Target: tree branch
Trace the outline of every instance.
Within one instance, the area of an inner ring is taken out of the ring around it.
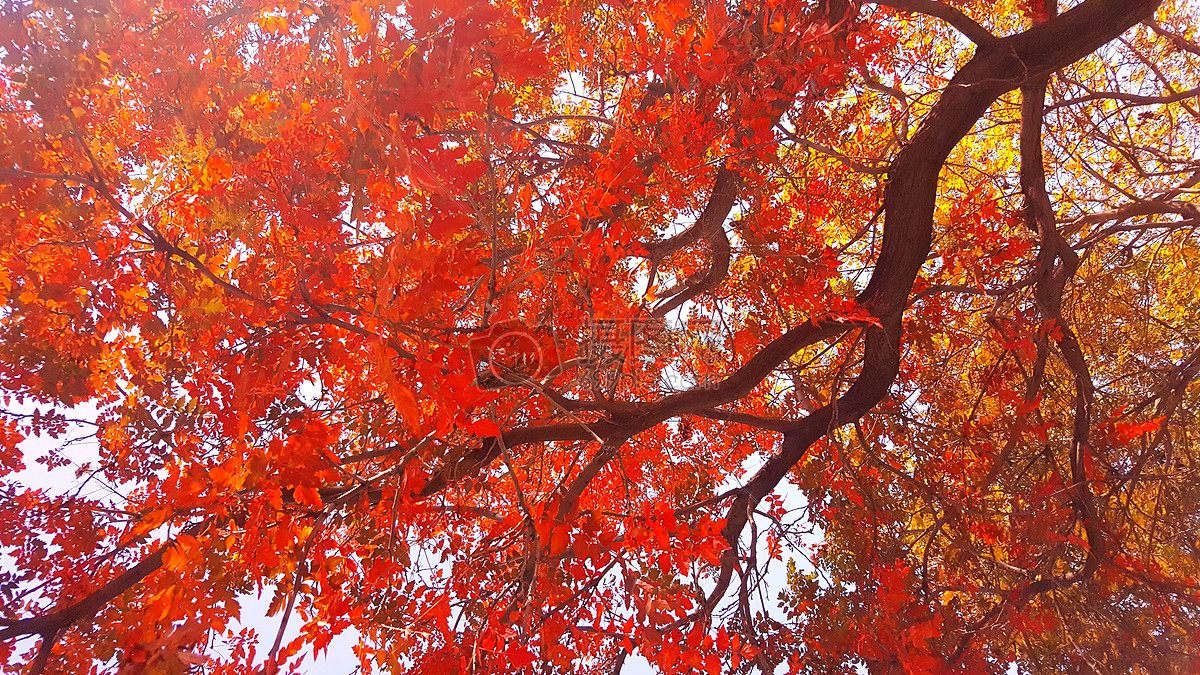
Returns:
[[[986,45],[999,41],[997,37],[961,11],[954,7],[935,0],[872,0],[876,4],[907,12],[922,14],[943,20],[949,24],[977,45]]]

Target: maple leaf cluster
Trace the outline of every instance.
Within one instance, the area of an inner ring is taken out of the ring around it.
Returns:
[[[1194,0],[1045,0],[487,1],[27,0],[0,8],[0,658],[5,673],[301,673],[340,636],[363,673],[617,673],[637,655],[661,673],[965,673],[1042,672],[1182,673],[1200,670],[1200,446],[1193,444],[1200,405],[1200,111],[1200,9]],[[270,595],[270,627],[239,622],[248,597]]]

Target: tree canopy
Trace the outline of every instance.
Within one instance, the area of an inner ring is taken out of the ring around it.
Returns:
[[[635,652],[663,673],[1004,673],[1014,661],[1023,672],[1188,673],[1200,669],[1200,111],[1200,6],[1193,0],[409,0],[14,0],[0,10],[0,648],[7,672],[286,673],[348,631],[363,673],[617,673]],[[238,628],[239,604],[260,590],[274,597],[270,630]],[[34,485],[37,466],[70,482]]]

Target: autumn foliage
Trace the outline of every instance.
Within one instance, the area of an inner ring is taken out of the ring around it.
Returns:
[[[1200,98],[1200,6],[1193,0],[580,0],[311,0],[13,0],[0,9],[0,650],[7,672],[266,673],[304,671],[335,636],[351,637],[362,673],[616,673],[636,655],[663,673],[1005,673],[1014,661],[1023,672],[1190,673],[1200,670]],[[239,607],[260,591],[273,599],[269,628],[239,625]]]

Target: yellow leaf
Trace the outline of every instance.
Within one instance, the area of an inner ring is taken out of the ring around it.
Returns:
[[[312,486],[296,486],[293,491],[295,499],[297,503],[310,509],[318,509],[323,506],[323,502],[320,496],[318,489]]]
[[[551,556],[557,556],[562,554],[568,549],[570,541],[570,527],[564,524],[555,528],[552,534],[548,554]]]
[[[353,2],[351,5],[351,18],[360,37],[365,37],[370,33],[371,27],[371,18],[370,13],[362,2]]]
[[[393,378],[389,383],[389,398],[409,428],[414,429],[419,428],[420,410],[413,391],[409,388],[400,384]]]
[[[177,544],[164,551],[163,558],[163,566],[169,570],[176,570],[183,566],[188,561],[188,556],[182,552]]]

